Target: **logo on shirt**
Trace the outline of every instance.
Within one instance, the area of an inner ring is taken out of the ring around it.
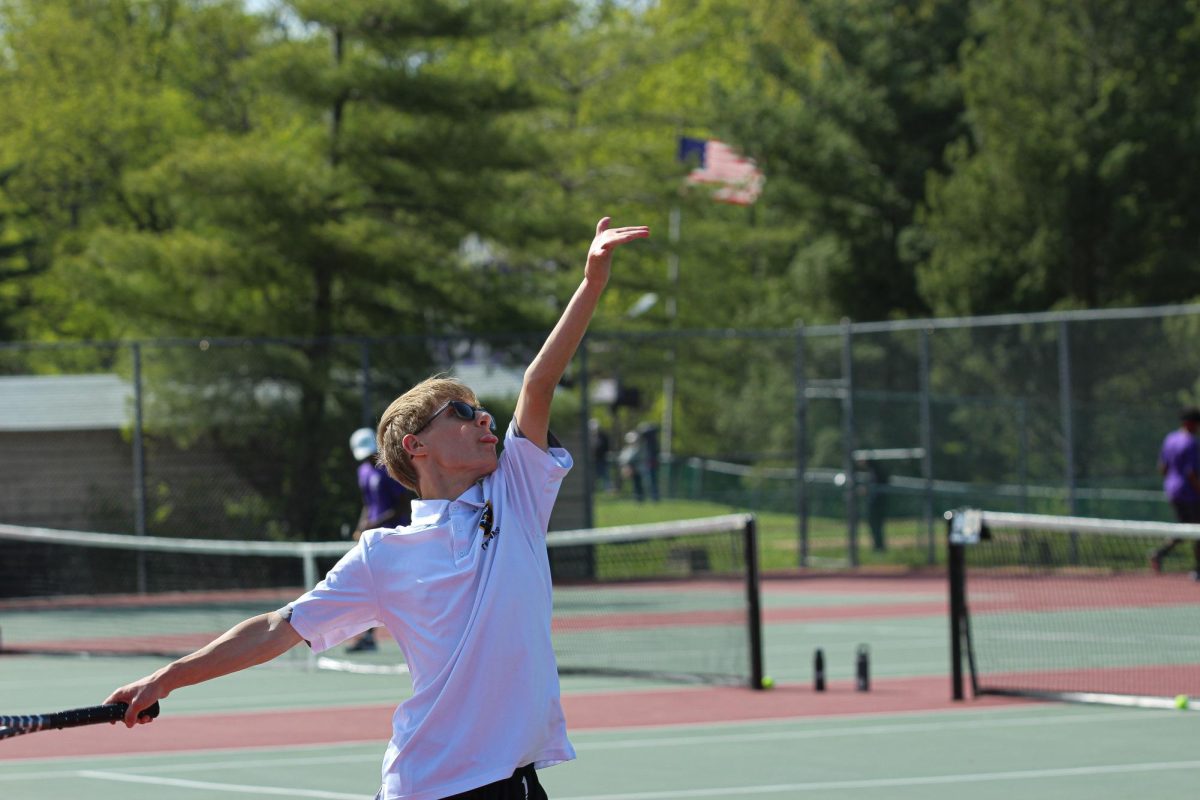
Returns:
[[[493,507],[490,501],[486,501],[484,506],[484,510],[480,519],[479,526],[483,534],[483,539],[481,545],[482,549],[486,550],[493,539],[499,536],[500,532],[499,527],[493,527],[494,521]]]

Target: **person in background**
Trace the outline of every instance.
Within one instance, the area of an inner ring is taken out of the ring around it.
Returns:
[[[362,508],[352,536],[354,541],[358,541],[363,531],[376,528],[405,526],[409,524],[412,493],[388,474],[386,469],[375,460],[378,450],[374,430],[365,427],[354,431],[350,438],[350,446],[353,456],[357,462],[357,479],[362,501]],[[348,652],[373,651],[377,649],[374,629],[369,629],[347,647]]]
[[[641,457],[639,465],[646,493],[652,501],[658,502],[659,498],[658,474],[660,465],[661,449],[659,441],[659,427],[653,423],[645,422],[637,426],[637,432],[641,442]]]
[[[880,460],[869,458],[863,463],[870,479],[866,488],[867,519],[872,541],[872,547],[875,552],[882,552],[886,551],[885,528],[887,513],[887,485],[889,477]]]
[[[1164,480],[1164,490],[1178,523],[1200,523],[1200,451],[1196,439],[1196,432],[1200,424],[1200,408],[1190,407],[1181,411],[1180,426],[1165,437],[1160,450],[1158,469]],[[1150,558],[1151,567],[1156,574],[1162,571],[1163,560],[1182,540],[1173,538],[1154,551]],[[1193,540],[1194,568],[1190,574],[1193,580],[1200,581],[1200,540]]]
[[[624,439],[625,443],[618,455],[618,462],[621,478],[631,481],[635,500],[641,503],[645,498],[645,489],[643,479],[644,471],[642,465],[644,461],[644,449],[642,440],[636,430],[626,432]]]
[[[612,489],[612,480],[610,462],[611,445],[609,437],[598,419],[592,417],[589,421],[589,438],[590,450],[593,461],[595,479],[599,489],[606,492]]]

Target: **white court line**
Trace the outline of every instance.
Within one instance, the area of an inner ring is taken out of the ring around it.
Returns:
[[[784,740],[837,738],[851,736],[880,735],[889,736],[900,733],[934,732],[981,728],[985,729],[1022,727],[1058,724],[1090,723],[1096,720],[1117,719],[1129,720],[1131,716],[1123,711],[1089,715],[1082,714],[1053,717],[1026,717],[997,720],[971,720],[947,722],[902,723],[817,729],[805,731],[781,731],[720,734],[709,736],[680,736],[604,742],[577,742],[577,749],[581,751],[628,749],[651,749],[663,746],[682,746],[718,743],[754,742]],[[1185,715],[1168,715],[1157,712],[1158,719],[1184,719]],[[1150,718],[1151,714],[1145,714],[1142,719]]]
[[[1147,772],[1169,770],[1200,770],[1200,761],[1163,762],[1015,771],[914,777],[800,783],[661,791],[597,795],[581,795],[563,796],[560,800],[667,800],[674,798],[726,797],[735,794],[773,794],[844,789],[867,789],[912,786],[940,785],[1015,780],[1030,780],[1052,778]]]
[[[981,719],[907,723],[889,723],[866,726],[848,726],[800,731],[783,730],[684,736],[639,736],[645,729],[622,729],[633,738],[616,741],[587,742],[589,733],[612,733],[587,731],[573,737],[580,752],[700,745],[715,743],[759,742],[875,735],[889,736],[901,733],[947,731],[980,728],[1008,728],[1093,722],[1099,720],[1167,720],[1184,719],[1184,715],[1165,714],[1158,711],[1121,710],[1104,713]],[[304,752],[310,746],[303,746],[294,754],[268,758],[196,761],[123,767],[123,774],[145,774],[286,766],[305,764],[365,763],[378,764],[382,754],[376,752],[340,755],[315,756]],[[0,775],[0,782],[53,778],[78,773],[73,769],[64,769]]]
[[[183,772],[197,770],[203,771],[288,766],[293,766],[299,763],[306,765],[320,765],[366,763],[378,767],[383,759],[383,746],[379,745],[373,752],[349,755],[317,757],[299,754],[278,757],[246,760],[231,760],[169,764],[157,764],[145,766],[123,766],[121,770],[122,774],[131,774],[146,775],[157,773]]]
[[[80,771],[75,774],[86,778],[153,785],[200,789],[221,792],[292,797],[319,798],[323,800],[363,800],[364,794],[353,794],[281,787],[233,784],[140,776],[117,773],[94,771]]]
[[[1165,715],[1163,711],[1131,708],[1123,711],[1114,711],[1109,708],[1097,713],[1095,707],[1070,704],[1023,703],[1010,706],[994,706],[980,709],[965,707],[940,710],[896,712],[868,712],[830,716],[810,716],[676,723],[648,726],[633,725],[622,727],[583,729],[570,732],[573,737],[614,736],[645,737],[652,741],[656,734],[673,734],[677,732],[738,730],[746,728],[784,728],[807,724],[816,726],[823,730],[833,730],[825,726],[834,722],[866,722],[879,719],[885,726],[895,719],[935,719],[939,725],[944,718],[956,721],[943,724],[968,724],[973,721],[985,726],[997,719],[1029,719],[1034,722],[1038,719],[1061,720],[1066,721],[1079,718],[1094,719],[1118,718],[1125,719],[1166,719],[1177,715]],[[1046,709],[1046,717],[1021,717],[1030,711],[1031,707]],[[1064,713],[1050,717],[1051,712],[1063,709]]]
[[[314,749],[327,749],[348,746],[344,744],[320,744],[322,745],[265,746],[225,750],[231,753],[266,751],[271,752],[288,751],[289,755],[249,760],[233,759],[217,761],[162,763],[160,758],[152,765],[122,765],[120,769],[147,774],[158,772],[179,772],[195,769],[206,770],[245,767],[261,767],[292,766],[298,763],[311,764],[355,763],[360,761],[378,766],[382,758],[382,744],[375,747],[372,752],[338,756],[312,756],[307,753]],[[16,773],[0,774],[0,783],[27,780],[38,780],[79,774],[75,767],[64,767],[63,769]],[[90,757],[94,760],[106,757]],[[349,746],[358,747],[359,742]],[[163,754],[151,754],[159,757]]]

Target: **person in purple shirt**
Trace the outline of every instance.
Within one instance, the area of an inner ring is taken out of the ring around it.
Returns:
[[[389,475],[384,467],[375,460],[378,449],[374,430],[365,427],[357,430],[350,436],[350,445],[353,456],[358,461],[357,478],[363,504],[352,538],[357,541],[364,531],[382,527],[406,526],[410,524],[410,508],[413,494]],[[378,649],[373,630],[368,630],[346,648],[351,652],[370,651]]]
[[[1184,409],[1180,417],[1182,425],[1165,437],[1159,454],[1158,469],[1164,480],[1164,491],[1172,507],[1177,520],[1182,523],[1200,523],[1200,447],[1197,443],[1195,434],[1200,424],[1200,409],[1192,407]],[[1163,559],[1182,539],[1172,539],[1153,552],[1150,558],[1151,566],[1156,573],[1161,572]],[[1193,540],[1195,567],[1190,574],[1193,580],[1200,581],[1200,540]]]
[[[350,444],[353,456],[359,463],[357,470],[358,483],[363,502],[363,507],[354,532],[355,541],[363,531],[385,526],[394,527],[409,524],[412,494],[403,486],[388,475],[386,469],[374,460],[378,451],[374,431],[369,428],[360,428],[352,434]]]

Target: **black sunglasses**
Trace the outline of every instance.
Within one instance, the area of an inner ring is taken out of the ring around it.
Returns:
[[[438,408],[413,434],[418,434],[428,427],[440,414],[448,408],[460,419],[466,421],[473,421],[479,413],[489,413],[489,430],[494,433],[496,429],[496,424],[494,416],[484,408],[471,405],[463,400],[450,400]]]

